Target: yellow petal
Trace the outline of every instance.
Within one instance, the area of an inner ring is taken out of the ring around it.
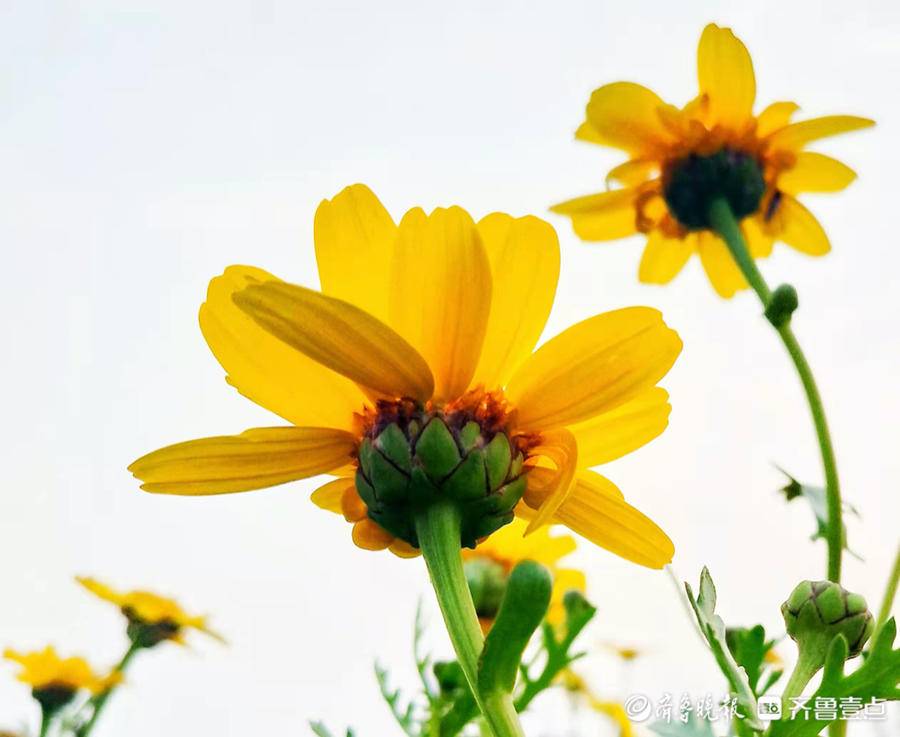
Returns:
[[[519,369],[510,381],[506,395],[518,413],[520,428],[542,430],[577,423],[611,410],[655,385],[670,369],[681,349],[682,343],[676,332],[666,326],[659,311],[644,307],[632,307],[598,315],[572,326],[540,347]]]
[[[646,444],[661,434],[667,426],[671,407],[668,400],[668,393],[660,387],[654,387],[613,410],[586,421],[568,427],[578,442],[579,464],[583,467],[590,467],[609,462],[627,454]]]
[[[433,380],[427,364],[414,348],[384,323],[351,304],[302,287],[281,282],[267,282],[249,286],[233,296],[236,305],[266,330],[288,345],[369,390],[391,397],[409,397],[426,401],[432,394]]]
[[[659,163],[653,160],[639,159],[634,159],[625,162],[615,167],[609,171],[606,178],[607,184],[614,182],[618,182],[627,187],[632,187],[641,184],[659,174]]]
[[[530,522],[524,534],[530,534],[549,522],[571,491],[578,464],[578,446],[573,434],[564,428],[541,433],[541,443],[529,451],[532,456],[542,456],[552,461],[557,469],[548,482],[544,497],[535,517]]]
[[[328,482],[314,491],[310,498],[313,503],[321,509],[338,514],[343,514],[341,501],[346,489],[354,486],[354,480],[347,478],[337,478]]]
[[[589,131],[582,132],[581,138],[587,137],[593,142],[622,149],[634,155],[657,152],[659,148],[672,140],[672,136],[663,125],[657,112],[664,103],[654,92],[640,85],[627,82],[618,82],[606,85],[594,91],[587,106],[586,114]]]
[[[596,544],[623,558],[647,567],[659,569],[670,562],[674,553],[674,546],[666,534],[654,523],[639,511],[625,502],[618,488],[603,476],[589,471],[578,473],[572,492],[556,513],[555,520]],[[553,473],[546,469],[536,468],[529,472],[525,503],[517,508],[517,513],[527,517],[544,502],[546,477]]]
[[[369,519],[364,519],[354,524],[352,532],[352,541],[359,547],[366,550],[376,551],[386,549],[393,543],[395,539],[393,535],[382,528],[376,523]]]
[[[692,237],[676,238],[668,238],[659,230],[653,230],[649,235],[641,260],[639,270],[639,280],[644,283],[659,284],[667,284],[679,273],[688,260],[695,249],[696,239]]]
[[[737,291],[747,288],[748,284],[725,243],[716,235],[708,231],[700,231],[699,236],[699,252],[702,263],[709,279],[716,292],[722,297],[727,299],[733,297]]]
[[[183,495],[202,495],[228,493],[260,489],[329,472],[347,462],[356,445],[354,436],[344,431],[324,428],[281,427],[252,429],[235,436],[218,436],[179,443],[153,452],[138,459],[128,469],[143,483],[141,488],[150,492]]]
[[[355,485],[349,478],[350,483],[344,489],[340,502],[341,511],[346,521],[351,522],[358,522],[368,516],[368,509],[365,503],[359,495]]]
[[[764,258],[769,256],[772,251],[774,240],[771,230],[764,222],[762,215],[756,215],[744,219],[741,223],[741,228],[749,249],[751,255],[755,258]]]
[[[787,194],[783,194],[772,218],[771,225],[777,233],[779,239],[801,252],[813,256],[820,256],[829,252],[831,248],[829,240],[822,226],[811,212],[793,197]]]
[[[455,398],[466,392],[478,363],[491,307],[491,276],[488,258],[475,225],[467,212],[458,207],[438,208],[428,216],[420,209],[410,210],[401,221],[393,264],[390,306],[391,325],[415,347],[431,367],[435,380],[435,396],[439,399]]]
[[[780,129],[788,125],[792,116],[799,108],[798,104],[791,102],[775,102],[766,107],[757,118],[757,126],[756,133],[759,138],[763,138]]]
[[[387,306],[390,289],[389,279],[393,248],[397,228],[389,214],[371,190],[361,183],[346,188],[331,200],[323,200],[316,212],[314,226],[315,247],[321,286],[324,293],[351,303],[383,321],[387,321]]]
[[[773,149],[780,149],[797,150],[816,140],[826,137],[874,126],[874,120],[854,116],[842,115],[836,115],[812,119],[791,124],[775,132],[769,139],[769,146]]]
[[[282,342],[263,329],[237,307],[232,298],[235,293],[252,284],[278,280],[268,272],[248,266],[232,266],[210,282],[206,301],[201,307],[199,317],[200,326],[208,345],[227,374],[227,380],[243,395],[294,424],[302,426],[318,426],[351,429],[354,412],[359,412],[366,399],[355,384]]]
[[[740,130],[750,121],[756,93],[755,75],[750,55],[743,43],[729,29],[710,24],[703,31],[698,48],[698,73],[700,92],[708,96],[710,122],[735,130]]]
[[[401,539],[397,538],[389,546],[389,551],[396,556],[402,559],[408,559],[417,557],[421,555],[421,550],[413,547]]]
[[[591,241],[613,240],[637,233],[637,209],[636,205],[637,189],[630,188],[610,191],[576,198],[553,206],[551,210],[556,213],[570,216],[576,234],[584,240]]]
[[[795,165],[779,175],[777,185],[779,190],[793,194],[805,192],[832,192],[839,191],[847,187],[856,177],[856,173],[847,166],[833,158],[814,152],[801,151],[797,155]]]
[[[480,383],[491,389],[504,385],[517,366],[531,353],[545,326],[555,295],[559,271],[559,245],[555,231],[547,222],[531,216],[515,219],[506,214],[494,213],[481,220],[477,227],[489,259],[492,279],[492,295],[489,317],[480,359],[472,383]]]
[[[120,607],[124,604],[127,598],[125,595],[115,590],[111,587],[91,577],[76,577],[76,581],[87,590],[99,598],[114,604]]]

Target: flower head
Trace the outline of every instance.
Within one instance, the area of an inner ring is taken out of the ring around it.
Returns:
[[[529,560],[542,564],[550,571],[553,581],[553,586],[547,620],[553,624],[561,623],[565,616],[563,601],[565,593],[570,590],[584,591],[586,587],[584,572],[576,569],[559,567],[560,560],[575,550],[577,541],[569,535],[550,535],[550,527],[541,528],[531,535],[524,535],[527,525],[523,520],[515,520],[483,541],[473,550],[463,550],[464,567],[482,627],[488,629],[499,608],[508,575],[519,562]]]
[[[80,657],[61,658],[52,646],[48,646],[42,650],[23,653],[7,648],[3,654],[4,658],[18,663],[22,668],[16,678],[31,687],[34,696],[46,710],[52,711],[68,703],[77,692],[84,690],[96,695],[107,690],[119,680],[121,674],[114,672],[104,677],[96,674],[87,661]]]
[[[222,639],[219,635],[209,629],[206,623],[206,617],[187,614],[176,601],[150,592],[138,590],[126,592],[120,592],[92,578],[80,577],[75,579],[86,589],[100,598],[117,606],[128,620],[128,633],[130,638],[143,647],[151,647],[165,640],[170,640],[181,643],[185,629],[196,629],[218,639]]]
[[[355,184],[320,205],[315,218],[315,246],[322,292],[289,284],[258,268],[234,265],[212,281],[199,315],[202,332],[233,387],[292,424],[175,444],[138,459],[129,468],[150,492],[197,495],[247,491],[323,474],[335,476],[311,496],[318,506],[346,517],[358,547],[417,555],[416,515],[438,499],[452,502],[462,517],[461,545],[469,548],[518,516],[529,519],[528,532],[557,521],[627,559],[658,568],[672,559],[672,542],[653,522],[625,502],[613,483],[586,469],[628,453],[657,437],[668,424],[668,393],[656,386],[679,354],[682,342],[653,308],[636,307],[594,316],[564,331],[533,352],[554,300],[559,266],[558,242],[551,226],[536,218],[492,213],[476,224],[463,209],[410,210],[397,225],[370,189]]]
[[[795,197],[804,192],[837,192],[852,183],[856,173],[831,157],[805,150],[807,145],[825,137],[870,126],[872,120],[842,114],[791,123],[798,106],[791,102],[775,102],[754,115],[756,84],[752,62],[746,47],[730,30],[711,24],[703,30],[698,49],[699,95],[681,109],[668,104],[644,86],[627,82],[610,83],[594,91],[587,106],[586,119],[575,134],[577,139],[625,150],[629,159],[609,172],[606,182],[620,185],[605,192],[564,202],[551,209],[571,218],[576,233],[585,241],[608,241],[640,232],[648,238],[638,274],[643,283],[669,283],[693,254],[697,253],[715,290],[726,299],[747,284],[724,243],[709,227],[709,207],[714,199],[723,197],[739,220],[753,258],[768,257],[777,239],[808,255],[823,255],[831,249],[828,239],[817,219]]]

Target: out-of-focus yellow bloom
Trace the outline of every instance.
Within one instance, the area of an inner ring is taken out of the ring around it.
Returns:
[[[566,670],[561,675],[561,680],[565,688],[573,694],[584,699],[591,708],[613,720],[618,728],[620,737],[635,737],[635,731],[623,705],[616,701],[600,699],[593,692],[581,676],[570,670]]]
[[[98,597],[117,606],[131,623],[153,627],[160,639],[167,639],[181,643],[184,629],[196,629],[221,641],[221,636],[208,628],[205,616],[190,615],[174,600],[146,591],[138,590],[126,592],[120,592],[92,578],[84,577],[76,577],[79,584]]]
[[[620,491],[606,478],[586,469],[619,457],[651,441],[667,426],[668,393],[656,386],[680,354],[681,342],[655,309],[636,307],[594,316],[564,331],[533,352],[553,303],[559,268],[558,240],[551,226],[536,218],[493,213],[476,224],[463,209],[410,210],[397,225],[371,190],[356,184],[320,204],[315,219],[315,245],[322,292],[286,283],[258,268],[234,265],[212,281],[199,315],[202,332],[234,387],[293,426],[251,429],[241,434],[189,441],[158,450],[135,461],[130,468],[147,492],[200,495],[247,491],[323,474],[336,476],[312,495],[315,505],[346,517],[358,547],[416,556],[416,532],[402,512],[422,504],[408,497],[412,487],[460,496],[476,512],[467,547],[507,522],[515,512],[530,521],[529,531],[556,521],[626,559],[657,569],[671,561],[673,543],[651,520],[625,502]],[[426,447],[434,467],[421,466]]]
[[[605,647],[624,661],[629,662],[638,658],[643,652],[634,647],[624,646],[613,643],[606,643]]]
[[[629,159],[609,172],[606,183],[620,185],[605,192],[569,200],[551,209],[571,218],[576,233],[585,241],[608,241],[640,232],[648,236],[638,276],[645,283],[667,284],[696,252],[715,290],[726,299],[747,284],[723,241],[703,223],[707,212],[690,212],[701,195],[713,163],[735,174],[744,166],[759,182],[745,192],[746,179],[729,197],[753,258],[769,256],[777,239],[810,256],[821,256],[831,249],[822,225],[795,197],[804,192],[832,192],[842,190],[855,179],[855,173],[839,161],[804,148],[821,138],[874,125],[869,119],[840,114],[791,123],[798,106],[792,102],[775,102],[755,115],[756,83],[751,58],[743,43],[729,29],[710,24],[704,29],[698,47],[699,96],[680,109],[666,103],[650,89],[627,81],[608,84],[594,91],[587,106],[586,119],[575,134],[577,139],[625,150]],[[677,191],[686,172],[695,175],[687,191]]]
[[[18,663],[22,668],[16,678],[31,687],[33,691],[41,691],[53,689],[75,692],[85,690],[93,694],[102,693],[119,680],[120,674],[114,672],[106,676],[97,675],[86,660],[80,657],[61,658],[51,645],[40,651],[23,653],[7,648],[3,654],[5,658]]]
[[[520,561],[531,560],[547,566],[552,576],[553,586],[547,620],[553,624],[564,622],[565,612],[562,600],[566,592],[572,590],[585,591],[586,585],[584,573],[576,569],[559,567],[559,561],[576,549],[576,540],[568,535],[550,535],[550,527],[543,527],[531,535],[525,536],[526,523],[521,520],[515,520],[483,541],[473,550],[463,550],[464,561],[488,560],[500,566],[507,576]],[[483,627],[488,627],[491,622],[482,620]]]

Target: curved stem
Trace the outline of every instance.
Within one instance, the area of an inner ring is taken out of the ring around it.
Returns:
[[[417,516],[416,525],[420,548],[423,554],[450,639],[474,697],[494,737],[525,737],[509,694],[482,695],[478,688],[478,662],[483,648],[484,640],[463,570],[460,552],[460,520],[458,510],[452,504],[434,504]]]
[[[900,580],[900,547],[898,547],[892,570],[884,593],[883,598],[876,621],[876,627],[870,642],[874,642],[881,629],[889,618]]]
[[[93,707],[90,719],[79,729],[77,733],[78,737],[87,737],[97,722],[101,713],[116,686],[112,684],[109,688],[91,699],[90,703]],[[134,656],[142,647],[136,643],[132,642],[128,649],[114,669],[114,673],[119,674],[123,673]]]
[[[835,455],[821,397],[810,366],[792,330],[789,319],[778,324],[772,323],[782,340],[792,360],[803,385],[814,423],[824,470],[828,516],[827,537],[828,558],[827,571],[828,579],[834,582],[840,582],[842,556],[844,540],[841,497]],[[709,212],[710,225],[723,239],[748,282],[760,298],[764,308],[768,308],[772,293],[748,250],[739,226],[726,199],[713,200]]]

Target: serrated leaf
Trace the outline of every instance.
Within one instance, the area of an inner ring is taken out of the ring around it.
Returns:
[[[771,687],[781,674],[779,670],[769,671],[765,658],[775,645],[775,640],[766,640],[765,631],[762,625],[756,625],[750,628],[727,628],[726,633],[726,641],[728,648],[738,665],[744,668],[752,690],[757,697],[762,694]],[[760,687],[760,680],[763,675],[767,676],[765,683]]]
[[[839,700],[849,698],[860,699],[864,705],[874,699],[900,701],[900,648],[893,647],[897,629],[895,620],[891,618],[878,633],[866,659],[854,672],[844,676],[844,667],[849,647],[843,636],[838,636],[832,642],[827,653],[821,684],[808,701],[813,704],[820,698]],[[786,719],[773,723],[770,737],[815,737],[831,720],[807,718],[798,715],[796,719]]]
[[[389,683],[389,674],[387,670],[376,663],[375,668],[376,679],[378,683],[380,692],[383,698],[388,705],[391,712],[400,727],[408,737],[418,737],[419,732],[418,725],[415,715],[416,708],[414,702],[410,701],[403,705],[404,700],[401,691],[397,689],[391,690]]]
[[[810,540],[827,539],[828,535],[828,516],[826,490],[824,488],[803,484],[782,469],[778,469],[788,478],[788,484],[780,490],[785,496],[786,501],[790,502],[798,498],[805,499],[813,513],[816,525],[816,530],[811,536]],[[860,556],[850,549],[847,543],[846,525],[843,525],[841,538],[843,542],[843,548],[855,557],[861,560]],[[843,503],[844,511],[858,517],[859,513],[851,504]]]
[[[752,731],[763,732],[763,726],[757,715],[757,702],[745,670],[738,665],[727,646],[725,625],[722,619],[715,613],[716,601],[716,590],[708,569],[703,567],[698,594],[695,598],[691,585],[685,582],[686,592],[697,619],[700,630],[710,647],[721,671],[725,676],[742,709],[743,723]]]

